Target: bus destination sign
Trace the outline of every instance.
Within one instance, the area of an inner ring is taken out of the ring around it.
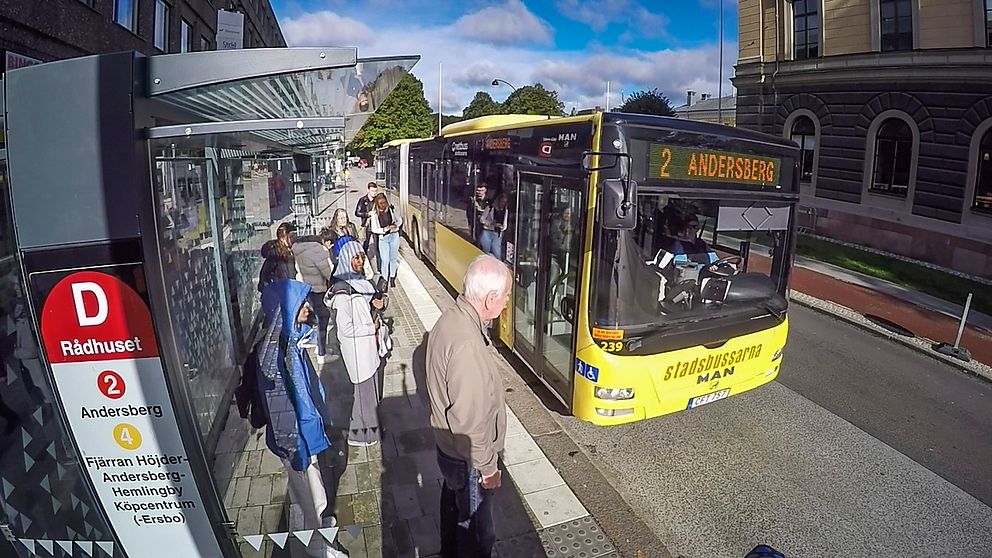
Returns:
[[[648,178],[666,180],[692,180],[727,183],[780,187],[781,159],[740,153],[709,150],[652,143],[649,147],[649,161]]]

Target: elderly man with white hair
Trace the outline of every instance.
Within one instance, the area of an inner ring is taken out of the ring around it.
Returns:
[[[500,315],[508,301],[511,285],[511,276],[506,266],[492,255],[478,256],[469,266],[464,277],[464,287],[454,306],[443,313],[430,333],[427,345],[427,384],[431,408],[431,421],[438,449],[438,462],[444,478],[440,503],[441,557],[490,557],[496,540],[491,506],[494,492],[502,484],[498,461],[504,446],[506,419],[504,390],[497,366],[498,358],[488,333],[490,322]]]

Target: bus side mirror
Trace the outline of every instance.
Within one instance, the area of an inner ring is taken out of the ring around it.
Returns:
[[[603,227],[612,230],[633,230],[637,223],[636,193],[637,187],[636,182],[618,179],[606,179],[601,184],[602,196],[600,206],[600,219]]]
[[[620,159],[624,154],[612,152],[610,153],[605,152],[583,151],[581,163],[583,170],[589,172],[610,169],[616,167]],[[597,165],[592,162],[597,155],[598,157]]]

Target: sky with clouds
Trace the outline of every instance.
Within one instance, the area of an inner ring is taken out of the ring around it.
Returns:
[[[479,90],[488,92],[499,102],[512,91],[507,86],[492,87],[493,78],[503,79],[518,87],[539,82],[557,91],[567,110],[605,105],[608,80],[610,84],[610,106],[621,103],[622,96],[639,90],[657,88],[669,96],[675,106],[683,105],[688,89],[717,96],[720,79],[719,17],[721,0],[410,0],[270,0],[289,46],[357,46],[360,57],[419,54],[421,59],[412,72],[423,81],[426,95],[433,109],[437,109],[440,70],[441,105],[446,114],[458,114]],[[730,81],[737,54],[737,1],[726,0],[724,11],[724,42],[723,95],[734,93]]]

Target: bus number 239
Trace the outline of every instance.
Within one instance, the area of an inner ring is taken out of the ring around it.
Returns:
[[[599,344],[601,348],[605,351],[610,352],[619,352],[623,350],[623,341],[600,341]]]

